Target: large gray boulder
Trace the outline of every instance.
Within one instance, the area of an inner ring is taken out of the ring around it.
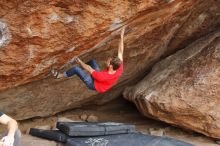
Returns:
[[[145,116],[163,121],[177,126],[196,131],[215,138],[220,138],[220,72],[220,30],[207,36],[202,38],[180,51],[158,63],[154,66],[151,72],[140,82],[135,86],[127,88],[124,92],[124,97],[129,100],[135,103],[141,113]]]

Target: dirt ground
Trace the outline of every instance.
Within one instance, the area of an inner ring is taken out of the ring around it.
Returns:
[[[122,122],[134,124],[136,127],[137,131],[147,134],[170,137],[178,139],[186,142],[191,143],[197,146],[219,146],[214,139],[209,138],[205,136],[191,131],[187,131],[179,128],[174,127],[168,124],[158,121],[147,118],[141,115],[133,104],[127,101],[122,98],[119,98],[105,105],[99,106],[88,106],[77,109],[64,112],[51,117],[43,118],[36,118],[19,122],[20,124],[19,126],[24,134],[22,141],[22,146],[41,146],[45,145],[49,146],[58,145],[53,142],[49,141],[41,140],[37,138],[29,137],[27,134],[29,128],[34,127],[49,129],[53,129],[55,127],[55,123],[59,120],[65,120],[70,119],[74,121],[82,121],[87,119],[87,121],[103,121]]]

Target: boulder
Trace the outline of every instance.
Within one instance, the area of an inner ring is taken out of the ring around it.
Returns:
[[[129,0],[117,1],[119,0],[105,1],[56,0],[50,1],[22,0],[24,1],[0,1],[0,106],[0,110],[12,116],[18,120],[34,117],[43,117],[55,114],[59,112],[89,104],[103,104],[119,96],[127,85],[133,84],[142,78],[153,64],[165,56],[185,47],[189,43],[197,39],[207,33],[216,30],[219,26],[220,22],[219,13],[219,1],[213,0],[187,0],[164,1],[154,0],[149,1],[143,0],[133,1]],[[117,53],[119,34],[118,30],[123,25],[127,25],[125,37],[125,45],[124,60],[125,70],[117,85],[108,92],[101,94],[88,90],[82,82],[76,76],[70,79],[60,80],[54,80],[49,74],[52,67],[63,71],[71,67],[72,61],[76,56],[80,56],[83,61],[87,61],[95,58],[103,69],[107,57]]]
[[[196,41],[187,47],[168,57],[155,65],[150,73],[141,81],[135,86],[126,88],[123,94],[125,98],[135,103],[141,113],[147,117],[163,121],[171,124],[198,132],[214,138],[220,138],[220,106],[219,108],[220,100],[219,96],[220,94],[220,31],[216,31]]]

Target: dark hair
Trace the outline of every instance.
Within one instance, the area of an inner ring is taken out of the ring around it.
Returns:
[[[113,56],[110,62],[110,63],[113,67],[113,70],[117,70],[120,66],[122,62],[118,57],[119,56]]]

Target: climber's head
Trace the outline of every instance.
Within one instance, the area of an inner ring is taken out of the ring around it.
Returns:
[[[114,56],[109,58],[108,59],[106,63],[107,65],[108,70],[110,68],[112,68],[113,70],[117,70],[120,66],[122,62],[118,57],[119,56]]]

